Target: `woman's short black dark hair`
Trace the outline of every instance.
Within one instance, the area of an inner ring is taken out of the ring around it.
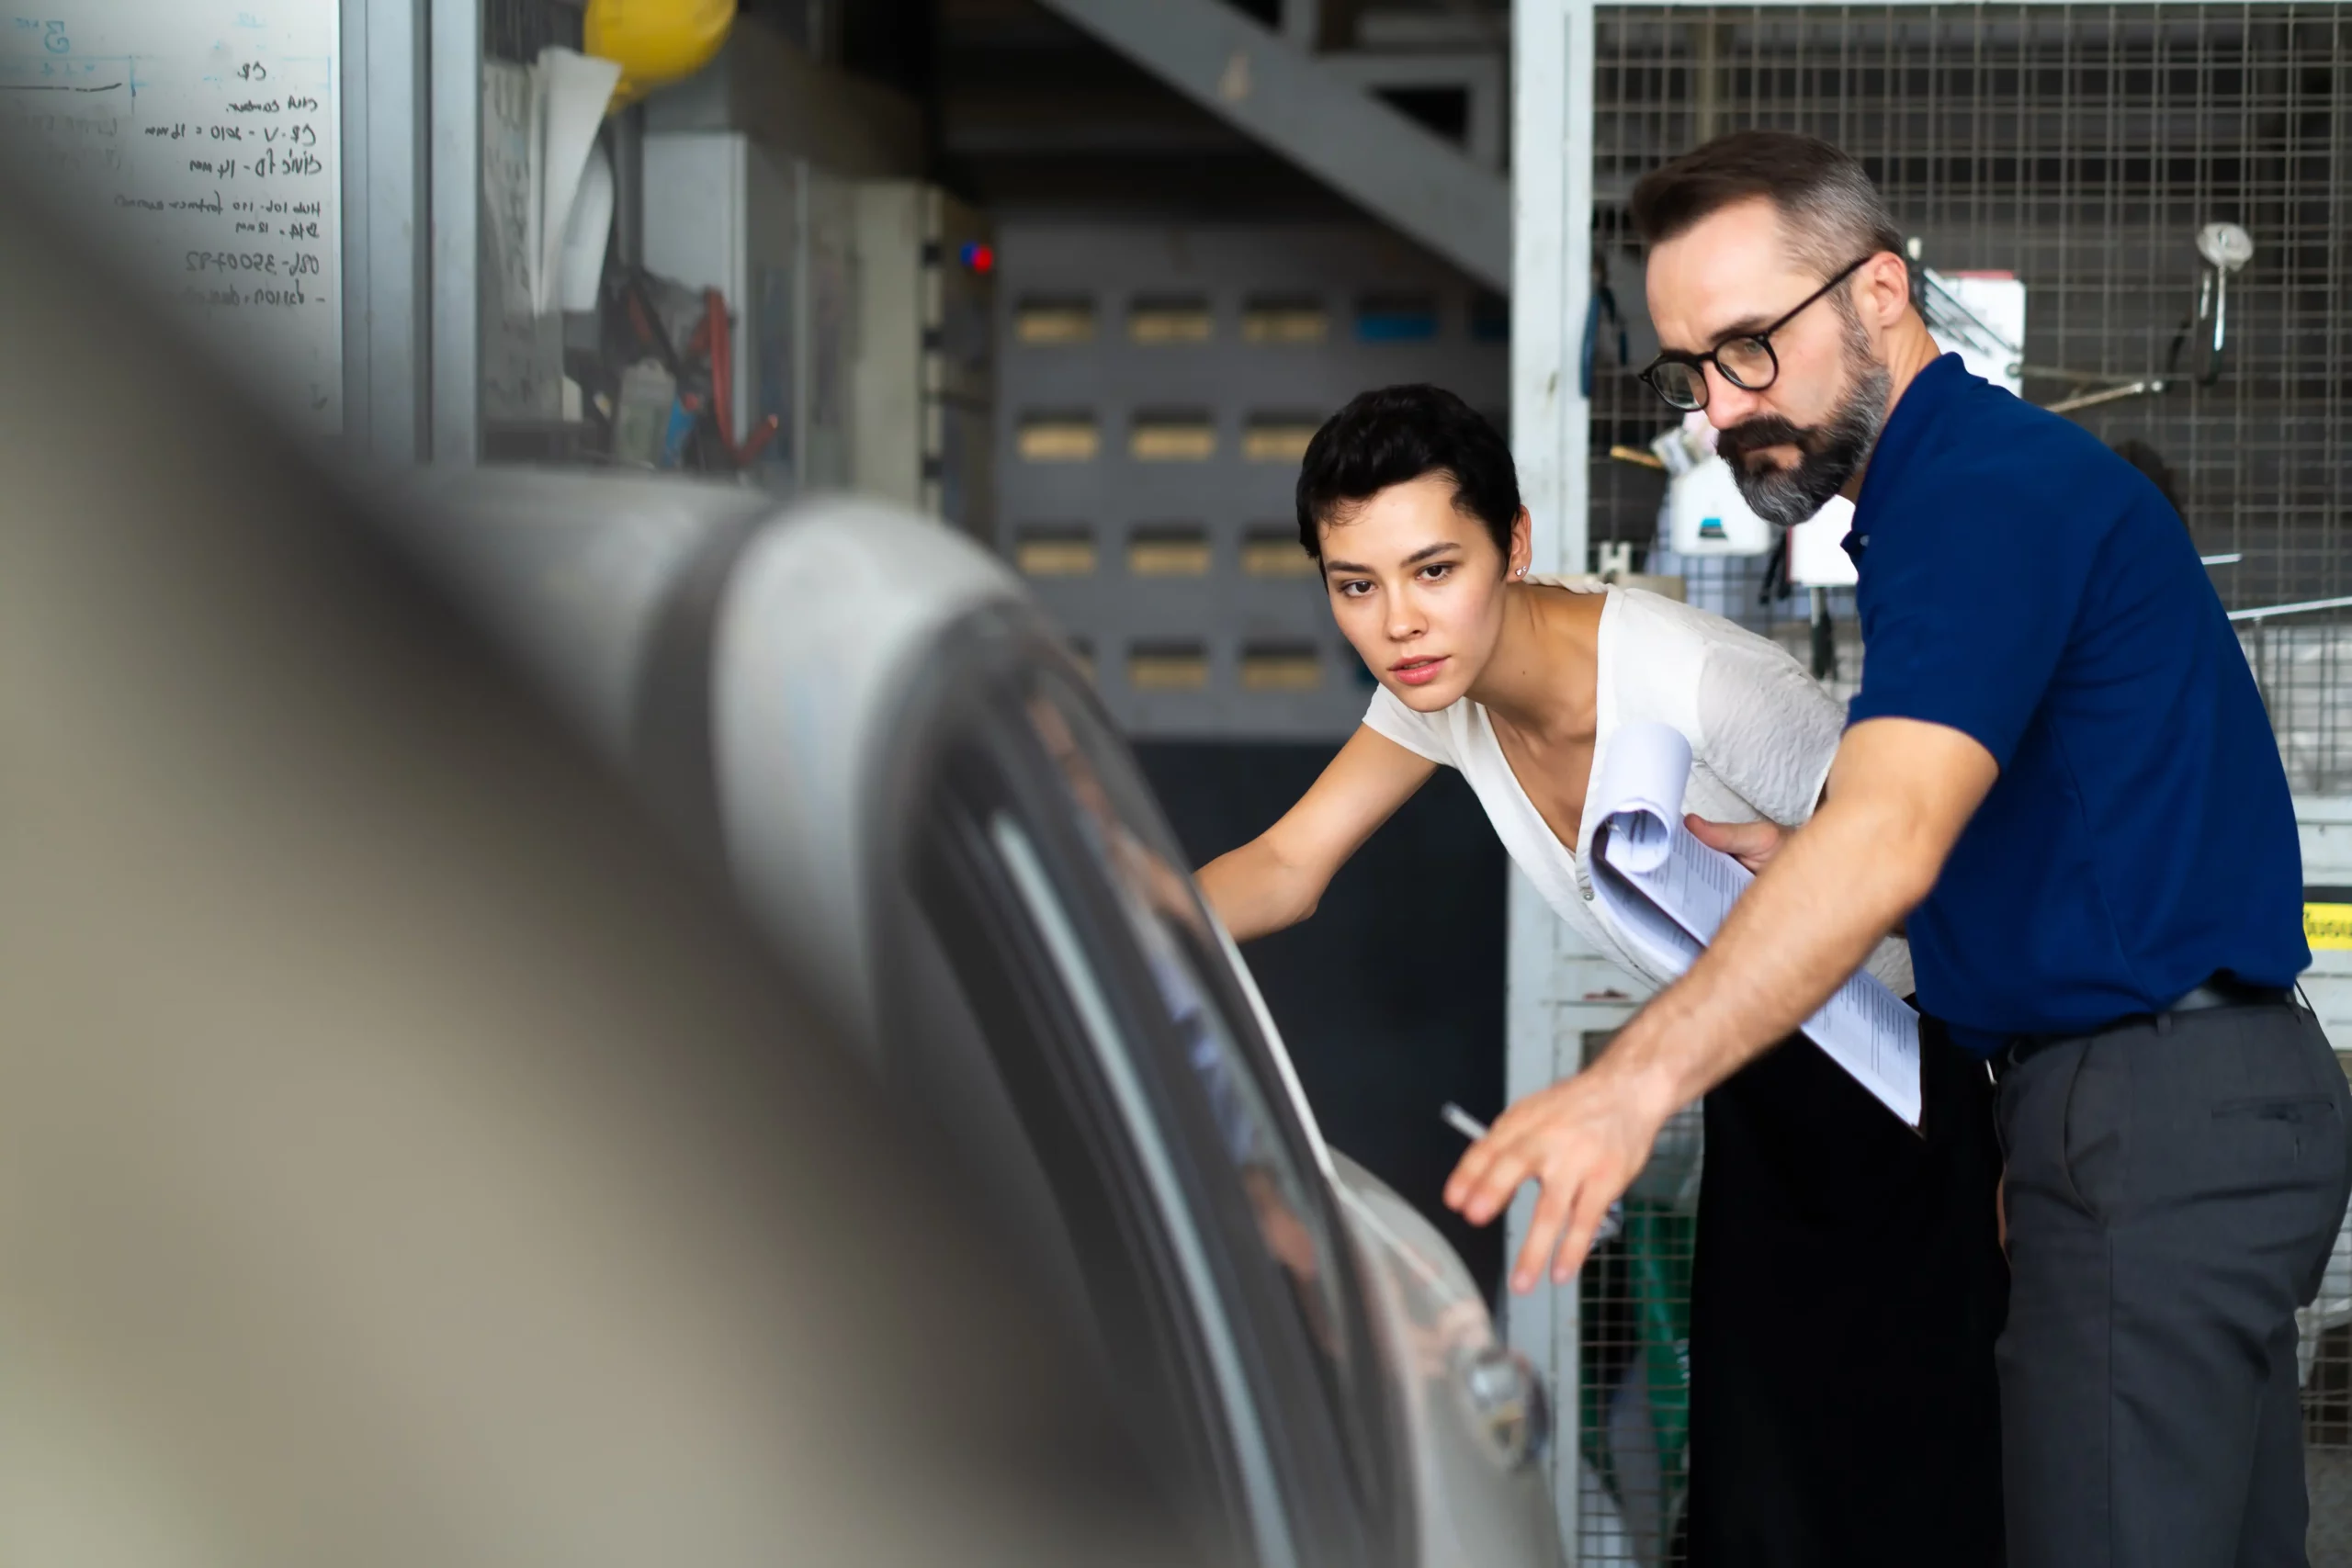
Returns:
[[[1506,558],[1521,501],[1513,460],[1501,433],[1455,394],[1432,385],[1411,383],[1361,393],[1323,424],[1307,446],[1295,492],[1300,544],[1313,559],[1323,558],[1319,529],[1337,513],[1393,486],[1442,472],[1453,479],[1455,508],[1483,524]]]

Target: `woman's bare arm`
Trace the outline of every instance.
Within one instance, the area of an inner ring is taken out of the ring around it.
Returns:
[[[1201,890],[1236,941],[1245,942],[1295,924],[1312,914],[1332,876],[1371,834],[1429,779],[1437,765],[1367,728],[1360,727],[1302,798],[1263,835],[1210,863],[1196,874]]]

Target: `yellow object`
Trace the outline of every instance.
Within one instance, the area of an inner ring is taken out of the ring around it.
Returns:
[[[1138,461],[1205,461],[1215,456],[1216,442],[1214,425],[1207,420],[1181,416],[1138,418],[1130,431],[1129,454]]]
[[[1083,300],[1024,301],[1016,310],[1016,336],[1021,343],[1041,344],[1069,344],[1092,342],[1095,336],[1095,320],[1092,303]]]
[[[1091,538],[1069,535],[1039,535],[1021,539],[1016,547],[1016,565],[1024,575],[1061,577],[1091,575],[1097,568],[1097,548]]]
[[[1271,529],[1252,532],[1241,545],[1241,565],[1246,575],[1263,578],[1313,578],[1320,574],[1319,563],[1301,547],[1294,531]]]
[[[1017,439],[1017,451],[1023,460],[1035,462],[1091,461],[1099,455],[1100,434],[1090,416],[1037,416],[1023,422]]]
[[[1320,305],[1308,301],[1268,300],[1246,306],[1242,322],[1244,342],[1257,344],[1324,343],[1329,333],[1329,316]]]
[[[2307,903],[2303,907],[2307,945],[2314,951],[2352,951],[2352,903]]]
[[[1196,648],[1136,649],[1128,660],[1128,684],[1132,690],[1149,692],[1177,692],[1206,690],[1210,670],[1206,655]]]
[[[1138,344],[1159,345],[1209,342],[1214,334],[1214,318],[1208,307],[1200,301],[1159,300],[1137,304],[1129,316],[1129,336]]]
[[[1274,417],[1253,419],[1246,430],[1243,441],[1244,456],[1247,460],[1295,463],[1302,459],[1321,422],[1311,418],[1291,419]]]
[[[1128,544],[1128,567],[1132,575],[1152,577],[1196,577],[1207,575],[1212,563],[1212,549],[1204,534],[1190,530],[1156,530],[1137,535]]]
[[[1300,692],[1318,689],[1322,680],[1322,664],[1312,649],[1255,649],[1244,650],[1239,679],[1244,691],[1272,692]]]
[[[589,0],[583,22],[583,52],[621,65],[622,73],[608,112],[626,107],[655,89],[686,77],[702,68],[718,52],[731,28],[737,9],[734,0]]]

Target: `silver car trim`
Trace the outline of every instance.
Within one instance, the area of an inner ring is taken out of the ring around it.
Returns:
[[[1227,963],[1242,990],[1280,1076],[1295,1116],[1305,1134],[1315,1160],[1326,1181],[1336,1189],[1339,1183],[1330,1154],[1280,1033],[1254,980],[1254,976],[1222,922],[1203,898],[1201,904]]]
[[[1444,1276],[1420,1257],[1417,1249],[1394,1231],[1372,1207],[1342,1184],[1335,1189],[1340,1203],[1401,1262],[1413,1270],[1431,1291],[1450,1295],[1454,1293]]]
[[[989,834],[1035,921],[1081,1019],[1152,1189],[1152,1197],[1178,1254],[1196,1316],[1200,1322],[1240,1461],[1259,1561],[1269,1568],[1295,1562],[1265,1438],[1236,1342],[1214,1285],[1205,1247],[1186,1206],[1173,1162],[1157,1130],[1144,1089],[1120,1046],[1121,1031],[1088,964],[1082,944],[1024,829],[1001,811],[990,817]]]

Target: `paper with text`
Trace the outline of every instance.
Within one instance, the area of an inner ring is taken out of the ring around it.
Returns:
[[[1657,969],[1678,976],[1686,971],[1754,877],[1737,861],[1700,842],[1683,825],[1682,800],[1690,765],[1690,745],[1679,732],[1661,723],[1626,725],[1614,734],[1596,773],[1594,807],[1600,814],[1589,868],[1595,897],[1624,940]],[[1802,1028],[1806,1035],[1906,1123],[1917,1128],[1922,1115],[1918,1015],[1866,970],[1853,975]]]
[[[306,427],[326,434],[342,428],[343,359],[340,6],[335,0],[44,0],[20,16],[0,17],[0,137],[15,169],[46,186],[68,219],[87,220],[94,242],[161,306]]]

